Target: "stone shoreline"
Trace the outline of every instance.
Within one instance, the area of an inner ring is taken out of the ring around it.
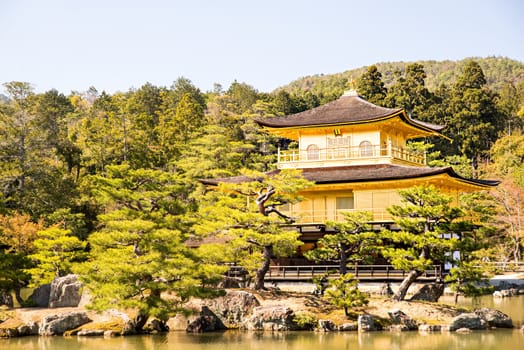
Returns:
[[[170,331],[205,332],[232,329],[252,331],[271,331],[312,330],[325,332],[334,331],[356,331],[363,332],[374,331],[465,332],[472,330],[498,328],[513,328],[513,323],[510,317],[497,310],[489,309],[466,310],[448,305],[421,301],[408,301],[394,302],[385,297],[371,296],[368,306],[354,310],[349,320],[338,310],[319,297],[309,293],[275,290],[257,293],[250,290],[230,289],[224,297],[207,300],[192,300],[185,306],[193,311],[189,317],[181,314],[173,317],[165,324],[153,319],[149,321],[145,328],[145,332],[152,333],[166,331],[166,325]],[[112,310],[101,313],[87,310],[82,306],[76,307],[42,308],[20,308],[0,310],[0,337],[15,337],[31,335],[102,336],[107,337],[132,334],[136,334],[132,316],[128,313]],[[498,289],[508,287],[499,292],[501,297],[519,294],[524,291],[524,280],[511,278],[498,278],[495,282]],[[367,291],[374,294],[377,290],[376,286],[367,286]]]
[[[325,332],[336,331],[357,331],[362,332],[377,331],[464,332],[472,330],[514,327],[511,318],[499,311],[485,308],[469,311],[445,305],[425,302],[413,302],[409,301],[393,302],[385,298],[372,297],[368,306],[356,310],[351,320],[346,320],[341,312],[326,304],[324,300],[309,294],[281,292],[271,292],[255,293],[243,290],[228,290],[226,296],[210,300],[193,300],[187,305],[196,312],[190,316],[178,315],[168,320],[167,325],[170,331],[205,332],[229,329],[238,329],[250,331],[273,331],[312,330]],[[132,319],[129,314],[113,310],[102,313],[96,313],[77,306],[76,308],[41,308],[13,309],[2,312],[4,319],[0,326],[0,337],[15,337],[31,335],[102,336],[106,337],[135,334]],[[148,333],[156,333],[164,330],[158,320],[150,320],[145,329]]]

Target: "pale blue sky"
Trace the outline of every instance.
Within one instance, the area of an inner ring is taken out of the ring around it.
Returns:
[[[0,83],[16,80],[31,82],[38,93],[54,88],[68,95],[72,90],[85,91],[91,86],[113,93],[139,87],[147,82],[160,86],[170,86],[180,75],[188,78],[203,91],[211,90],[216,82],[227,88],[235,80],[248,83],[260,91],[269,92],[298,78],[309,75],[336,73],[385,61],[458,60],[469,57],[504,56],[524,62],[524,0],[435,0],[431,1],[403,0],[316,0],[261,0],[257,1],[239,0],[172,0],[115,1],[109,0],[0,0]]]

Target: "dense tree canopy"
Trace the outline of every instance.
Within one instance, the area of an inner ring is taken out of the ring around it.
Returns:
[[[204,297],[215,293],[210,287],[215,286],[220,279],[224,269],[214,265],[207,265],[199,260],[198,253],[185,244],[189,237],[187,231],[188,227],[184,215],[188,209],[188,200],[184,182],[175,174],[158,170],[132,169],[126,164],[107,167],[107,174],[92,176],[93,188],[97,199],[109,209],[99,216],[101,227],[89,237],[91,252],[89,261],[79,267],[80,275],[93,296],[93,307],[102,310],[112,305],[128,308],[136,308],[138,312],[136,323],[139,330],[150,315],[164,321],[181,307],[182,303],[192,296]],[[166,297],[166,293],[172,293],[172,297]]]
[[[95,291],[95,306],[102,309],[110,300],[123,300],[121,305],[138,307],[141,316],[154,315],[164,318],[179,306],[158,296],[165,292],[175,292],[183,299],[191,295],[205,295],[224,269],[218,263],[242,263],[256,281],[256,287],[263,287],[263,276],[270,257],[288,254],[299,244],[296,233],[282,229],[281,222],[293,220],[280,215],[279,205],[297,200],[296,192],[308,184],[295,175],[274,179],[266,178],[263,172],[274,170],[276,149],[289,147],[293,142],[263,133],[253,119],[297,113],[336,99],[350,87],[356,87],[359,93],[373,103],[406,110],[413,118],[448,126],[444,132],[453,142],[438,139],[422,140],[409,146],[429,150],[428,141],[435,145],[430,159],[435,166],[452,165],[463,175],[476,177],[489,176],[504,180],[495,192],[496,239],[487,240],[489,247],[476,247],[491,259],[522,259],[523,231],[521,224],[523,208],[522,129],[524,122],[524,69],[521,63],[498,57],[457,62],[382,63],[332,76],[324,75],[303,78],[271,93],[260,92],[248,84],[236,81],[226,88],[217,85],[213,91],[203,92],[184,77],[177,78],[169,88],[148,84],[124,92],[108,93],[94,88],[65,95],[55,90],[37,94],[28,82],[5,82],[0,107],[0,288],[13,290],[21,300],[20,290],[31,282],[42,282],[71,270],[81,271],[85,282]],[[354,239],[367,232],[364,226],[352,226],[350,221],[337,227],[337,234],[327,238],[320,259],[332,260],[336,256],[355,260],[368,251]],[[248,184],[223,186],[222,191],[205,191],[199,179],[232,176],[245,174],[261,179]],[[231,243],[217,250],[211,244],[200,249],[187,249],[187,242],[198,241],[214,232]],[[417,231],[406,223],[405,238],[427,235],[425,229]],[[108,269],[117,262],[128,261],[116,270]],[[88,259],[81,269],[74,266],[82,259]],[[477,238],[492,234],[475,232]],[[422,251],[413,252],[416,262]],[[390,263],[398,261],[391,252]],[[396,208],[399,217],[407,216]]]

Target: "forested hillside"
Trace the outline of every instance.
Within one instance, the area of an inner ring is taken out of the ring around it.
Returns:
[[[111,94],[95,89],[66,95],[56,90],[36,94],[29,82],[4,82],[6,99],[0,99],[0,291],[15,291],[21,303],[21,288],[49,283],[55,276],[76,272],[93,288],[99,309],[113,305],[114,300],[122,301],[121,306],[138,308],[146,314],[164,315],[166,303],[160,296],[165,292],[177,291],[181,302],[193,295],[211,295],[207,288],[220,280],[224,264],[241,261],[253,275],[258,263],[270,261],[268,256],[293,251],[299,243],[297,237],[281,230],[276,222],[260,215],[260,198],[280,186],[287,191],[279,197],[279,204],[297,200],[292,194],[307,185],[292,175],[264,187],[246,188],[235,196],[219,197],[206,191],[199,179],[248,174],[262,180],[266,171],[275,169],[277,147],[291,147],[292,142],[264,133],[253,119],[296,113],[336,99],[348,88],[356,88],[361,96],[378,105],[405,109],[409,115],[422,121],[447,125],[445,133],[453,142],[440,139],[417,140],[409,146],[427,153],[431,166],[452,166],[462,175],[474,178],[495,178],[503,181],[495,191],[482,197],[482,204],[473,211],[477,220],[491,226],[474,240],[481,246],[477,257],[495,260],[520,260],[524,236],[524,134],[524,69],[522,63],[501,57],[454,62],[383,63],[335,75],[302,78],[272,93],[261,92],[246,83],[233,82],[226,90],[217,85],[214,91],[203,92],[187,78],[179,78],[169,87],[146,84],[137,89]],[[188,243],[228,232],[230,244],[188,249]],[[248,202],[241,195],[254,198]]]
[[[483,71],[487,81],[487,85],[491,90],[499,92],[503,89],[506,83],[517,85],[524,80],[524,63],[504,57],[489,57],[485,58],[473,58],[456,61],[427,61],[405,62],[387,62],[373,63],[382,74],[382,80],[387,88],[395,82],[396,71],[402,73],[406,71],[406,67],[411,64],[418,64],[422,65],[427,76],[425,80],[425,85],[429,90],[433,91],[443,84],[450,85],[454,83],[460,75],[465,64],[472,59],[478,62]],[[283,89],[289,92],[293,92],[310,89],[313,92],[328,94],[330,89],[336,89],[350,81],[358,79],[367,69],[367,67],[360,67],[340,73],[327,75],[317,75],[300,78],[283,87]]]

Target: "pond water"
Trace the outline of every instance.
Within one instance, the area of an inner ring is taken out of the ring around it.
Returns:
[[[148,350],[180,349],[185,350],[269,350],[273,349],[300,350],[346,349],[357,350],[389,349],[398,350],[477,350],[524,349],[524,334],[517,328],[510,330],[504,329],[484,331],[475,331],[467,334],[451,333],[434,333],[424,334],[417,332],[392,333],[388,332],[358,333],[354,332],[342,333],[288,332],[279,333],[230,331],[202,334],[187,334],[183,332],[171,332],[166,334],[110,338],[44,337],[31,337],[7,339],[0,340],[0,349],[19,350],[103,350],[107,349]],[[463,299],[459,301],[460,305],[479,307],[483,306],[496,308],[510,315],[516,325],[524,325],[524,296],[500,299],[489,296],[478,299]],[[450,303],[454,302],[451,298],[443,301]]]

